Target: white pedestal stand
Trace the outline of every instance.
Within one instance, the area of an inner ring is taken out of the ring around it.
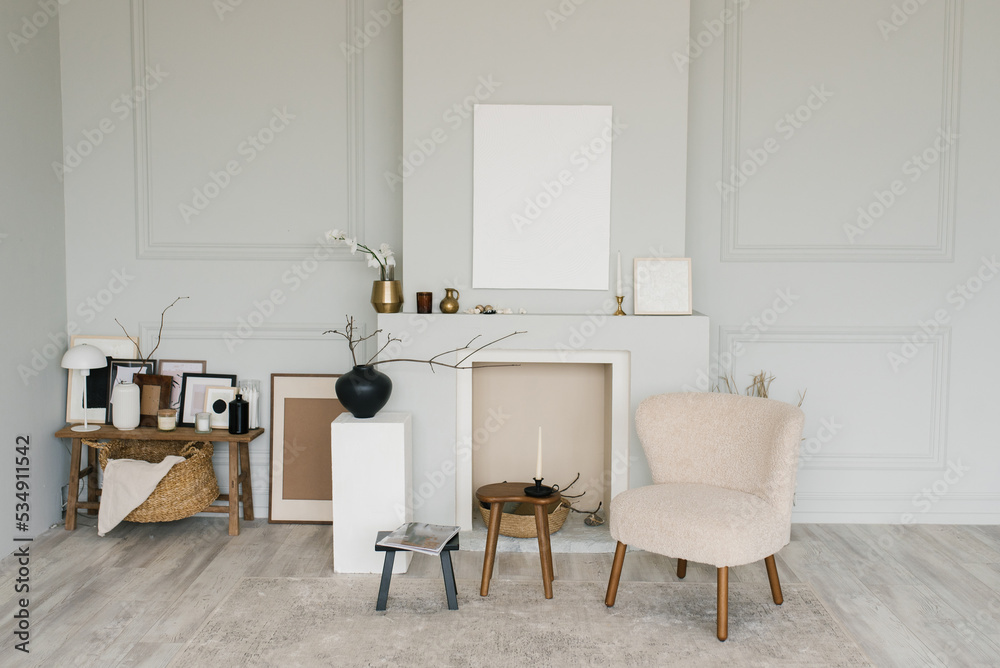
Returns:
[[[338,416],[331,426],[333,497],[333,560],[335,573],[381,573],[384,554],[374,550],[376,535],[379,530],[393,530],[403,523],[412,521],[412,455],[410,414],[387,412],[368,419],[358,419],[347,413]],[[396,554],[393,573],[405,573],[412,557],[412,552],[402,551]]]

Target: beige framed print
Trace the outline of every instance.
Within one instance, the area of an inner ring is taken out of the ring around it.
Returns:
[[[81,370],[68,370],[66,421],[70,423],[84,423],[83,384],[86,377],[88,399],[87,420],[92,423],[110,423],[107,414],[109,395],[110,358],[135,358],[138,354],[135,343],[126,337],[75,335],[71,338],[70,346],[86,344],[98,347],[109,359],[109,366],[91,370],[89,376],[83,376]]]
[[[268,521],[274,523],[332,523],[332,483],[331,422],[346,410],[336,398],[335,383],[339,375],[317,374],[271,374],[271,472],[269,498]]]
[[[691,258],[635,258],[634,263],[634,280],[633,311],[635,315],[692,315],[692,305]]]
[[[235,399],[238,391],[237,387],[217,386],[206,386],[204,393],[204,412],[210,413],[210,425],[212,429],[229,429],[229,403]]]
[[[183,374],[186,373],[206,373],[206,361],[202,360],[166,360],[160,359],[158,369],[158,375],[172,376],[172,380],[169,404],[169,408],[180,408],[180,402]]]

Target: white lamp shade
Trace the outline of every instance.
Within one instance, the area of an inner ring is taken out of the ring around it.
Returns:
[[[88,369],[101,368],[107,366],[107,360],[105,355],[101,350],[94,346],[86,344],[80,344],[69,349],[62,358],[61,363],[61,367],[69,369]]]

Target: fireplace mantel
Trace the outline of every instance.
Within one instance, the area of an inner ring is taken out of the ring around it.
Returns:
[[[678,316],[538,315],[398,314],[378,315],[379,347],[391,336],[402,340],[389,345],[382,357],[426,359],[464,345],[477,336],[474,347],[517,331],[526,332],[506,339],[487,349],[492,353],[475,358],[479,361],[511,356],[506,351],[545,351],[545,360],[573,362],[584,351],[583,359],[597,356],[604,364],[627,358],[628,373],[618,375],[628,379],[627,406],[619,409],[619,415],[626,415],[628,466],[626,478],[612,484],[612,491],[651,483],[650,471],[630,423],[639,402],[650,395],[681,390],[684,385],[694,386],[709,364],[709,320],[705,315]],[[440,368],[433,372],[425,364],[391,363],[379,367],[393,380],[393,393],[385,410],[413,413],[413,516],[416,521],[465,525],[467,510],[457,503],[457,493],[465,494],[468,483],[460,472],[463,458],[469,456],[467,447],[463,450],[460,433],[467,431],[466,416],[460,415],[462,378],[471,372]],[[627,357],[607,355],[616,351],[628,353]]]

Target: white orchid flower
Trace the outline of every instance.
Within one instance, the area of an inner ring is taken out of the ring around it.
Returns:
[[[382,243],[379,248],[379,253],[384,257],[391,257],[394,253],[387,243]]]
[[[386,258],[386,262],[387,266],[396,266],[396,260],[394,256],[390,254]]]
[[[334,229],[327,232],[326,238],[331,241],[339,241],[343,239],[344,233],[338,229]]]
[[[344,243],[349,246],[351,254],[355,254],[358,248],[358,243],[355,239],[346,237],[343,240]]]
[[[367,263],[369,267],[380,267],[385,264],[384,260],[378,252],[373,251]]]

